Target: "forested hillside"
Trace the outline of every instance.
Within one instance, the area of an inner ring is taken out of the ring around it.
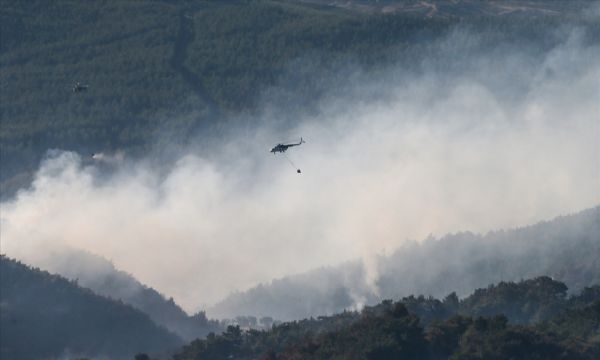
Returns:
[[[38,261],[35,265],[73,280],[77,279],[79,285],[90,289],[96,294],[124,302],[145,313],[157,324],[162,326],[186,340],[192,340],[199,337],[203,337],[212,332],[220,332],[222,327],[219,321],[207,319],[204,312],[199,312],[190,317],[172,298],[168,299],[153,288],[145,286],[131,275],[116,269],[112,263],[98,256],[79,250],[60,248],[52,251]]]
[[[271,103],[286,109],[280,113],[282,125],[295,120],[285,115],[300,111],[310,111],[324,92],[339,91],[340,81],[348,75],[340,69],[351,65],[370,72],[390,63],[417,68],[429,51],[428,44],[457,28],[474,29],[491,49],[503,43],[523,44],[532,51],[550,48],[556,40],[549,32],[568,24],[583,27],[591,40],[599,31],[597,22],[579,13],[580,3],[560,18],[556,11],[540,12],[528,17],[498,16],[466,13],[459,16],[430,16],[409,12],[386,14],[352,11],[337,7],[285,1],[242,1],[238,2],[125,0],[105,3],[63,0],[59,1],[3,1],[0,5],[0,106],[2,121],[0,132],[2,193],[5,197],[27,182],[43,154],[49,149],[58,148],[90,154],[94,152],[124,150],[132,157],[171,142],[183,143],[193,135],[216,135],[221,129],[234,127],[246,114],[259,111],[266,96]],[[72,92],[75,81],[89,86],[88,91]]]
[[[441,297],[455,290],[462,297],[477,288],[490,283],[502,281],[516,281],[523,278],[547,275],[564,282],[575,292],[587,286],[600,283],[600,206],[578,213],[518,229],[497,231],[482,235],[470,233],[450,234],[439,239],[431,238],[419,243],[410,243],[387,256],[377,258],[377,295],[372,285],[367,284],[365,270],[360,262],[317,270],[304,274],[277,279],[244,292],[233,294],[208,310],[209,316],[232,317],[236,315],[272,316],[278,319],[287,320],[335,313],[362,303],[371,304],[386,298],[399,298],[417,293]]]
[[[595,126],[600,67],[600,5],[597,1],[363,0],[103,0],[1,0],[0,5],[0,238],[0,359],[134,359],[600,359],[600,217]],[[307,138],[306,145],[271,157],[267,149],[291,136]],[[453,232],[461,229],[494,230],[487,233]],[[513,228],[558,215],[562,216],[533,225]]]
[[[206,339],[197,339],[177,352],[172,359],[226,359],[234,357],[243,359],[350,358],[371,358],[384,359],[394,357],[421,359],[482,359],[493,358],[595,359],[600,353],[600,287],[595,285],[569,296],[566,285],[545,276],[516,283],[504,282],[479,289],[464,299],[459,299],[454,292],[439,300],[433,297],[409,296],[396,301],[386,300],[374,306],[368,306],[358,312],[348,311],[332,316],[324,316],[275,325],[269,330],[246,330],[232,326],[219,336],[211,332]],[[173,335],[155,326],[147,316],[124,304],[100,297],[60,277],[36,270],[3,256],[1,260],[1,329],[0,350],[3,358],[22,359],[63,356],[108,356],[112,358],[132,359],[135,353],[142,359],[143,353],[156,354],[171,349],[180,341]]]
[[[207,339],[194,341],[173,357],[177,360],[190,359],[225,359],[229,358],[248,359],[329,359],[333,358],[356,359],[594,359],[600,356],[600,291],[597,285],[571,297],[566,296],[567,288],[564,284],[545,277],[514,283],[504,283],[477,290],[471,296],[459,301],[453,292],[442,301],[432,298],[410,296],[397,302],[387,300],[357,312],[350,312],[286,323],[274,327],[269,331],[243,331],[238,327],[230,327],[221,335],[210,335]]]
[[[3,359],[30,359],[57,358],[63,356],[102,356],[114,359],[131,359],[136,353],[145,352],[153,353],[164,352],[181,344],[181,339],[156,324],[145,314],[121,302],[99,296],[62,277],[38,270],[3,256],[0,259],[0,354]]]

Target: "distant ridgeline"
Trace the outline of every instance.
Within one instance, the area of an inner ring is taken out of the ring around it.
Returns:
[[[420,359],[597,359],[600,355],[600,286],[585,288],[579,295],[567,297],[567,286],[546,276],[517,283],[503,283],[476,291],[461,302],[453,292],[442,300],[411,296],[396,302],[388,300],[358,312],[344,312],[340,314],[285,323],[273,327],[270,331],[242,330],[231,325],[222,335],[209,335],[205,340],[195,340],[174,356],[174,360],[202,359]]]
[[[600,283],[600,206],[572,215],[562,216],[552,220],[513,230],[504,230],[481,235],[466,233],[445,236],[440,239],[428,239],[421,243],[412,243],[399,249],[390,255],[379,257],[377,267],[379,276],[376,282],[379,294],[375,294],[372,287],[367,284],[362,264],[358,261],[340,266],[325,268],[298,275],[285,277],[240,293],[233,294],[211,308],[207,309],[209,316],[220,318],[234,317],[238,315],[271,316],[280,320],[290,320],[335,313],[364,304],[374,304],[384,299],[398,299],[411,294],[423,294],[442,297],[454,291],[460,296],[465,296],[477,288],[501,281],[517,281],[521,279],[545,275],[563,282],[575,293],[585,287]]]
[[[0,359],[26,360],[63,358],[68,359],[86,356],[116,359],[133,359],[134,355],[141,352],[162,353],[173,349],[182,344],[182,339],[163,328],[158,326],[144,313],[122,302],[100,296],[62,277],[32,268],[1,255],[0,260]]]
[[[160,325],[184,339],[189,341],[198,337],[203,337],[212,332],[220,332],[223,328],[219,321],[207,319],[203,311],[190,316],[175,303],[172,298],[168,299],[152,288],[145,286],[131,275],[116,269],[112,263],[103,258],[84,251],[67,248],[57,248],[45,253],[46,258],[39,258],[36,265],[47,270],[77,281],[79,285],[91,289],[94,293],[122,301],[147,314],[155,323]]]
[[[453,292],[440,300],[432,297],[414,296],[405,297],[396,302],[387,300],[359,311],[347,311],[331,316],[324,316],[275,325],[269,330],[244,330],[238,326],[230,326],[221,334],[210,333],[205,339],[198,339],[175,351],[175,346],[182,343],[176,336],[157,326],[144,314],[120,302],[101,297],[58,276],[34,269],[2,256],[0,260],[0,331],[0,354],[2,359],[79,358],[83,357],[121,359],[164,359],[167,353],[174,353],[172,360],[199,359],[421,359],[597,359],[600,354],[600,285],[586,287],[577,294],[568,296],[565,284],[545,276],[518,282],[504,282],[479,289],[461,301]]]
[[[489,10],[490,4],[466,1],[455,5],[440,4],[437,12],[414,10],[413,1],[398,1],[409,6],[390,13],[354,11],[339,7],[289,1],[243,1],[237,2],[125,0],[109,2],[37,1],[0,1],[0,106],[2,121],[0,132],[1,159],[0,195],[7,196],[28,182],[46,150],[57,148],[89,154],[93,152],[124,150],[132,156],[145,153],[151,145],[160,148],[161,144],[184,143],[190,134],[213,137],[236,124],[234,120],[259,111],[261,98],[272,97],[270,103],[285,109],[278,114],[283,127],[294,120],[288,114],[313,111],[318,100],[325,92],[344,91],[346,75],[342,69],[352,66],[368,72],[392,63],[416,69],[424,58],[431,55],[429,45],[459,27],[473,30],[481,40],[480,47],[497,49],[499,44],[521,45],[533,52],[550,49],[558,39],[550,34],[564,24],[575,24],[587,34],[590,42],[600,40],[600,27],[595,20],[581,14],[586,1],[552,2],[533,1],[537,10],[513,17],[507,7],[493,5],[497,12]],[[89,85],[85,91],[72,91],[74,83]]]

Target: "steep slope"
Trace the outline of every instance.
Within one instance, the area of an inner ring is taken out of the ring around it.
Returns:
[[[377,258],[377,295],[367,283],[364,270],[359,262],[329,269],[318,270],[302,275],[288,277],[258,286],[245,292],[233,294],[208,310],[209,316],[232,317],[236,315],[272,316],[278,319],[286,320],[333,313],[364,303],[374,303],[374,299],[399,298],[412,293],[442,297],[454,291],[463,296],[477,288],[494,282],[518,280],[524,278],[546,275],[564,282],[573,292],[600,282],[600,206],[582,212],[519,229],[498,231],[482,235],[467,233],[448,235],[440,239],[431,238],[419,243],[412,243],[387,256]],[[328,278],[336,281],[323,281]]]
[[[441,296],[455,290],[460,294],[465,294],[488,283],[544,275],[548,275],[565,282],[571,290],[578,291],[585,286],[600,282],[600,206],[572,215],[559,217],[553,220],[518,229],[497,231],[482,235],[467,233],[448,235],[438,240],[429,239],[420,244],[414,244],[399,250],[381,262],[378,284],[384,297],[391,297],[402,293],[415,292]]]
[[[203,311],[190,316],[175,303],[172,298],[168,299],[155,290],[142,284],[131,275],[116,269],[112,263],[100,257],[84,251],[64,248],[47,253],[36,265],[55,273],[77,281],[79,285],[90,289],[97,294],[124,302],[145,313],[156,323],[175,333],[187,341],[199,337],[203,337],[212,332],[218,332],[222,330],[221,326],[218,321],[208,320]]]
[[[0,260],[0,302],[1,306],[0,329],[0,352],[2,359],[35,359],[82,355],[89,356],[103,356],[116,359],[131,359],[134,354],[141,352],[164,352],[182,343],[178,337],[153,323],[148,316],[133,308],[120,302],[99,296],[59,276],[28,267],[23,264],[2,256]]]
[[[429,17],[421,13],[401,12],[386,14],[372,14],[350,11],[334,6],[324,6],[287,1],[259,1],[241,2],[124,0],[109,2],[39,1],[0,2],[0,107],[2,115],[0,134],[1,160],[0,195],[7,196],[26,184],[42,156],[48,149],[59,148],[89,154],[93,152],[125,150],[134,156],[172,142],[183,143],[199,133],[208,137],[234,125],[243,114],[257,112],[264,96],[276,98],[289,111],[312,111],[323,93],[335,87],[330,78],[346,76],[335,72],[342,66],[355,66],[371,71],[391,62],[413,67],[429,54],[426,45],[458,28],[472,27],[493,47],[502,39],[524,43],[531,49],[552,46],[553,38],[547,33],[563,26],[575,24],[596,34],[599,30],[596,23],[577,12],[562,19],[552,5],[545,17],[504,17],[484,10],[458,12],[459,17]],[[75,93],[71,89],[75,81],[90,85],[87,91]],[[483,2],[469,2],[469,7],[481,10],[491,5]],[[466,6],[450,2],[445,12]],[[283,124],[295,120],[283,117]]]

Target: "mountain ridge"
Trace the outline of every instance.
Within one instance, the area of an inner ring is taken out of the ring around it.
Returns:
[[[2,336],[0,338],[0,354],[7,359],[37,359],[51,357],[58,357],[68,354],[91,356],[106,356],[117,359],[129,359],[135,354],[141,352],[159,353],[171,350],[183,342],[179,337],[157,325],[144,313],[124,303],[95,294],[90,290],[81,287],[75,282],[26,265],[2,255],[0,259],[0,299],[1,309],[0,324]]]
[[[516,282],[502,282],[477,289],[464,300],[458,300],[454,292],[442,300],[414,295],[396,301],[386,300],[358,311],[346,311],[333,315],[283,323],[265,331],[247,330],[232,326],[220,335],[213,334],[206,339],[199,339],[185,346],[173,356],[174,360],[206,358],[215,359],[237,358],[242,359],[327,359],[334,358],[357,359],[480,359],[595,359],[600,353],[600,285],[585,288],[578,294],[567,296],[567,286],[546,276]]]
[[[232,317],[236,315],[272,316],[283,321],[333,313],[356,307],[358,303],[367,304],[387,298],[397,299],[410,294],[422,294],[442,297],[453,291],[463,296],[476,288],[492,283],[546,275],[565,282],[573,292],[600,282],[600,210],[599,206],[570,215],[559,216],[554,219],[515,229],[490,232],[484,235],[476,235],[468,232],[449,235],[412,244],[399,249],[390,255],[379,257],[377,263],[378,276],[376,283],[379,293],[375,293],[372,286],[368,285],[364,268],[359,261],[339,266],[286,277],[231,295],[207,310],[209,316]],[[324,289],[316,284],[333,283],[338,285]],[[330,282],[320,281],[325,278],[336,279]]]
[[[212,332],[218,332],[222,330],[221,324],[215,320],[210,320],[206,318],[205,312],[201,311],[189,316],[172,298],[168,298],[154,289],[143,284],[132,275],[118,269],[109,261],[101,257],[82,250],[63,248],[50,251],[36,261],[35,265],[53,273],[57,273],[73,281],[99,295],[123,302],[147,314],[153,321],[186,340],[190,341],[198,337],[203,337]]]

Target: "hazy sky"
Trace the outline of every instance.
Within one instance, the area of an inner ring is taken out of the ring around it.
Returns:
[[[324,97],[317,115],[297,114],[296,127],[285,133],[274,132],[267,110],[253,130],[231,135],[210,150],[189,150],[174,158],[166,171],[142,160],[134,161],[122,155],[83,161],[78,153],[53,151],[41,165],[31,189],[21,191],[15,199],[1,204],[1,226],[2,252],[36,265],[47,250],[61,243],[93,252],[113,261],[116,266],[174,299],[189,311],[216,302],[231,292],[285,275],[361,257],[369,264],[376,254],[393,249],[406,240],[464,230],[479,232],[523,225],[600,204],[600,50],[596,47],[582,47],[576,33],[566,37],[564,44],[539,57],[518,51],[470,56],[467,62],[447,73],[432,65],[431,70],[410,74],[393,66],[375,76],[360,74],[348,78],[351,93]],[[440,44],[440,54],[447,54],[450,65],[466,60],[453,57],[469,46],[477,46],[477,40],[459,32]],[[307,143],[287,153],[303,172],[299,175],[283,156],[269,154],[268,149],[282,139],[296,139],[302,136]],[[108,161],[118,168],[113,175],[100,177],[98,164]]]

